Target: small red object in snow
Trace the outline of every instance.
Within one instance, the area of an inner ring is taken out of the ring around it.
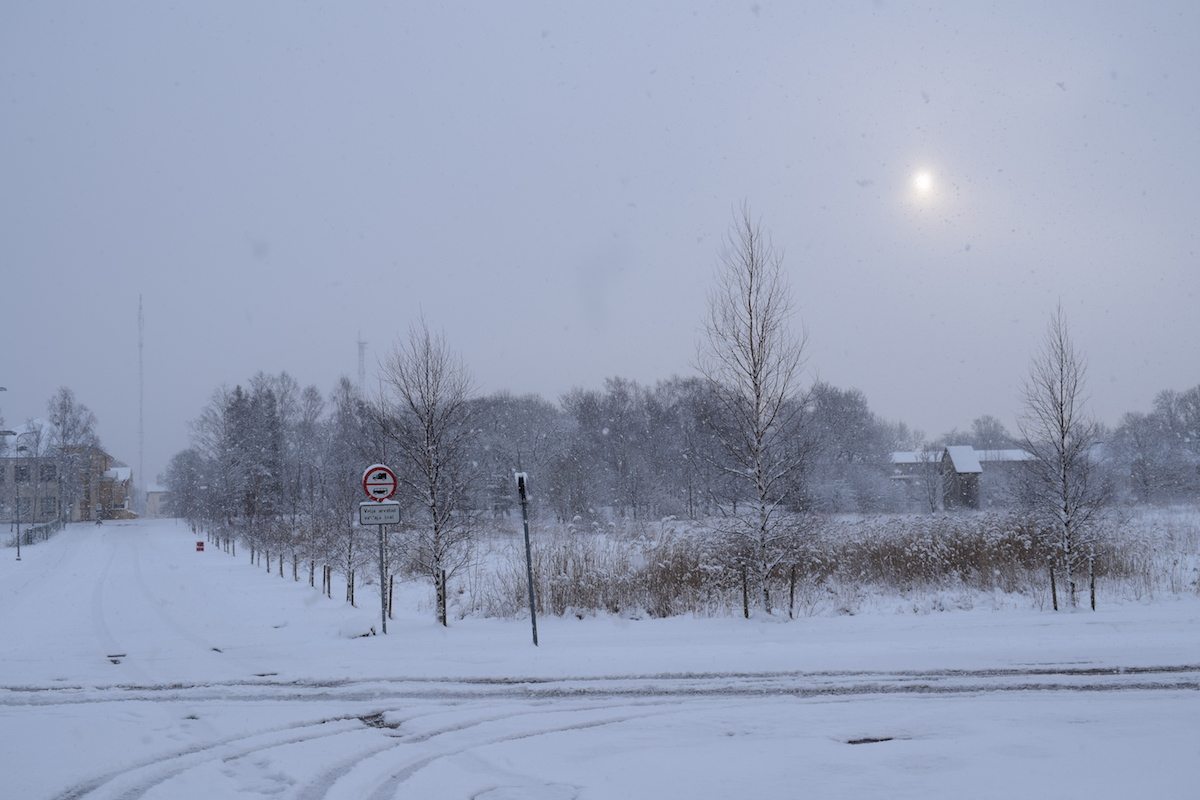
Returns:
[[[205,544],[204,541],[196,541],[196,552],[204,552],[205,548]]]

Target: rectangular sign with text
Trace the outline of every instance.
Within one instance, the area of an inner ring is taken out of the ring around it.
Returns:
[[[366,502],[359,505],[359,525],[373,525],[400,524],[400,503],[378,502]]]

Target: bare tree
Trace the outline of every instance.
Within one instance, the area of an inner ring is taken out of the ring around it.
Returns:
[[[725,525],[744,573],[750,572],[760,592],[763,610],[771,613],[770,581],[772,573],[790,556],[800,529],[797,518],[786,510],[787,493],[797,483],[790,478],[802,468],[804,449],[792,447],[790,441],[804,403],[798,400],[806,339],[790,332],[791,298],[780,255],[744,205],[728,233],[699,348],[697,366],[712,387],[721,420],[714,426],[724,451],[720,468],[744,487],[740,514],[736,502]]]
[[[95,432],[97,421],[94,413],[85,405],[77,400],[72,390],[65,386],[60,388],[48,402],[47,407],[51,429],[51,445],[56,461],[56,472],[59,489],[59,513],[64,520],[70,519],[71,509],[76,506],[83,494],[83,471],[89,459],[88,449],[98,446],[98,439]],[[145,476],[139,476],[140,481],[145,482]]]
[[[1086,363],[1074,346],[1063,311],[1059,305],[1047,328],[1041,348],[1035,355],[1023,391],[1024,411],[1019,423],[1024,448],[1032,455],[1022,488],[1029,507],[1044,526],[1053,532],[1057,559],[1062,570],[1070,605],[1077,605],[1076,570],[1085,559],[1090,564],[1094,555],[1091,535],[1097,515],[1104,505],[1107,493],[1095,468],[1091,450],[1097,439],[1098,426],[1085,411],[1085,393]]]
[[[322,461],[323,488],[320,504],[328,534],[312,544],[315,551],[322,551],[330,563],[339,565],[346,578],[346,601],[355,604],[356,575],[368,564],[369,552],[363,530],[356,525],[358,503],[363,499],[359,479],[364,468],[372,462],[386,457],[375,434],[377,429],[375,417],[356,386],[347,377],[341,377],[330,399],[331,414],[328,425],[328,435]],[[315,572],[315,564],[310,561],[310,570]]]
[[[410,502],[419,509],[416,525],[415,564],[432,578],[435,587],[438,623],[447,625],[447,581],[468,562],[474,526],[468,500],[470,459],[466,448],[472,433],[469,423],[472,385],[465,367],[449,348],[442,335],[432,334],[424,320],[411,327],[407,342],[398,344],[382,368],[382,382],[386,393],[380,404],[380,420],[384,434],[393,442],[400,460],[398,476]]]
[[[944,447],[930,443],[922,443],[921,447],[916,451],[918,478],[922,498],[930,513],[936,513],[939,509],[943,500],[945,480],[942,471],[941,461]]]

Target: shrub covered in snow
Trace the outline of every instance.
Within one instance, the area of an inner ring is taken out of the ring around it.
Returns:
[[[982,600],[1047,606],[1054,539],[1020,514],[983,512],[970,514],[838,516],[817,519],[789,558],[772,576],[771,594],[778,614],[802,615],[856,612],[864,603],[890,603],[898,608],[925,611],[968,606]],[[540,613],[558,615],[608,613],[626,616],[719,615],[740,613],[744,604],[738,562],[713,526],[665,521],[656,525],[634,525],[586,532],[564,525],[539,532],[534,545],[534,578]],[[1100,597],[1138,600],[1153,596],[1198,591],[1197,566],[1200,562],[1200,515],[1194,509],[1150,510],[1107,520],[1099,528],[1090,557]],[[526,607],[524,552],[515,539],[498,535],[490,541],[490,550],[474,565],[460,600],[460,613],[494,616],[520,615]]]

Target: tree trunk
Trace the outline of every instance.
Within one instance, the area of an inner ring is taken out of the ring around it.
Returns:
[[[769,572],[764,565],[762,572],[762,592],[763,608],[766,614],[770,615],[772,610],[769,587]]]
[[[438,620],[443,627],[448,627],[447,608],[447,578],[445,570],[440,570],[440,578],[437,582],[437,592]]]
[[[796,582],[796,564],[791,564],[789,572],[789,619],[794,619],[794,606]]]
[[[767,506],[766,491],[760,480],[759,487],[759,571],[761,575],[761,585],[763,609],[769,616],[772,612],[769,583],[770,579],[770,557],[768,541],[769,529],[767,514],[766,510]],[[755,470],[761,474],[761,467]]]
[[[1071,545],[1071,535],[1064,530],[1063,550],[1064,566],[1064,574],[1066,586],[1068,593],[1068,602],[1071,608],[1077,607],[1077,591],[1075,579],[1073,572],[1073,564],[1074,556]]]
[[[1088,563],[1089,577],[1090,605],[1092,611],[1096,611],[1096,579],[1094,565],[1094,557],[1089,557]]]
[[[1049,570],[1050,584],[1052,599],[1053,610],[1058,612],[1059,608],[1057,593],[1055,569],[1052,559],[1049,563]]]
[[[741,567],[742,601],[744,618],[748,620],[750,615],[749,610],[748,575],[747,567],[744,563]]]

